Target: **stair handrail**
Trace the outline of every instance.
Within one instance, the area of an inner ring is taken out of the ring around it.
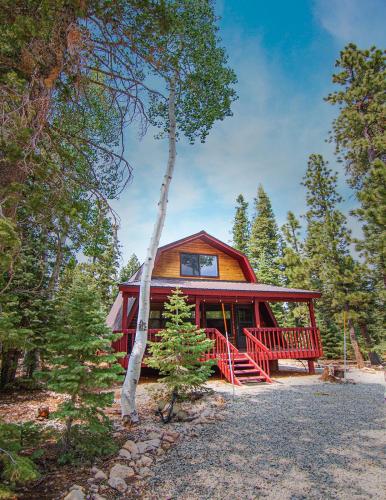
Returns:
[[[259,368],[268,381],[266,382],[272,382],[270,376],[269,359],[268,355],[270,351],[264,344],[254,337],[248,329],[244,327],[243,332],[246,336],[247,342],[247,353],[250,357],[259,367]],[[260,354],[255,353],[251,346],[254,346]]]
[[[215,338],[215,348],[216,354],[222,355],[219,361],[224,365],[228,364],[229,375],[231,380],[230,380],[233,385],[235,384],[234,365],[234,359],[235,355],[239,352],[235,346],[228,340],[226,338],[220,331],[215,328],[206,328],[205,331],[209,334],[213,334]],[[228,356],[228,363],[226,363],[227,359]]]

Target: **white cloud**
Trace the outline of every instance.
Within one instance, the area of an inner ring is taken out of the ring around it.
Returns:
[[[386,39],[385,31],[386,9],[386,2],[383,0],[316,0],[315,5],[315,13],[316,17],[322,26],[334,37],[343,42],[353,42],[362,48],[367,48],[374,44],[382,47],[385,43]]]
[[[305,207],[304,191],[300,184],[310,153],[323,153],[328,159],[333,157],[332,147],[325,140],[335,111],[321,100],[328,90],[322,86],[310,89],[310,82],[289,80],[281,66],[263,51],[259,39],[242,36],[238,32],[227,41],[233,66],[238,76],[238,87],[239,99],[234,105],[234,116],[216,124],[205,144],[198,143],[193,146],[183,143],[179,143],[175,177],[172,182],[167,216],[161,244],[169,242],[204,229],[225,241],[229,241],[235,199],[240,192],[252,201],[259,183],[263,184],[271,198],[279,224],[283,223],[288,209],[301,214]],[[167,158],[167,142],[154,140],[150,130],[147,135],[139,144],[136,138],[128,139],[130,160],[134,167],[134,180],[115,207],[122,218],[120,237],[124,252],[124,261],[133,252],[143,259],[151,233],[156,212],[159,190]]]

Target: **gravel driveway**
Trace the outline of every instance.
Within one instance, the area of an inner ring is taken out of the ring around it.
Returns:
[[[280,499],[386,499],[386,447],[384,389],[381,375],[368,377],[364,383],[342,385],[321,383],[316,376],[281,379],[273,385],[237,389],[235,400],[229,403],[225,412],[225,419],[213,425],[201,426],[197,431],[198,437],[183,441],[160,463],[153,469],[155,475],[150,483],[151,497],[159,499],[246,499],[257,498]],[[216,390],[225,391],[226,397],[230,397],[229,386],[217,384]]]

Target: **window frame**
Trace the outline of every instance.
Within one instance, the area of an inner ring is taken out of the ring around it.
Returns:
[[[212,254],[198,253],[186,251],[180,251],[179,253],[180,267],[180,276],[185,277],[196,278],[194,279],[202,278],[215,279],[220,277],[219,270],[219,255],[217,254]],[[186,274],[182,273],[182,255],[193,255],[198,256],[198,264],[199,262],[198,269],[200,274],[196,275],[190,274]],[[212,276],[201,275],[200,257],[202,256],[207,257],[214,257],[216,258],[217,266],[216,265],[217,270],[217,274]]]

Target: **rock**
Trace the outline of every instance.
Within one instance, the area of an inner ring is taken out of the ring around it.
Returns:
[[[98,485],[95,484],[90,486],[90,491],[96,493],[97,493],[99,489]]]
[[[148,451],[152,451],[157,449],[160,445],[162,441],[158,438],[156,439],[152,439],[137,443],[138,451],[142,454]]]
[[[189,414],[184,410],[178,410],[175,414],[176,419],[180,421],[184,421],[188,419],[189,418]]]
[[[138,461],[138,463],[140,467],[147,467],[151,466],[153,462],[152,458],[149,457],[145,455]]]
[[[137,445],[134,441],[130,440],[129,440],[124,443],[123,448],[127,450],[134,456],[139,454],[138,446]]]
[[[127,489],[127,485],[125,481],[122,478],[118,477],[113,477],[108,480],[108,483],[111,487],[112,488],[120,492],[120,493],[124,493]]]
[[[171,443],[165,442],[162,444],[162,448],[165,450],[169,449],[171,447]]]
[[[85,498],[85,496],[83,492],[79,489],[72,489],[64,498],[64,500],[84,500]]]
[[[107,475],[101,470],[97,470],[94,477],[96,481],[103,481],[107,479]]]
[[[163,455],[165,452],[162,448],[158,448],[156,452],[156,455],[159,456]]]
[[[127,449],[123,448],[119,451],[119,456],[124,459],[129,460],[131,460],[131,454]]]
[[[91,485],[95,482],[95,478],[89,478],[88,480],[87,478],[87,482],[90,486]]]
[[[106,497],[99,495],[101,494],[95,493],[92,496],[92,500],[107,500]]]
[[[142,477],[147,477],[152,475],[152,473],[149,467],[141,467],[139,471],[139,475]]]
[[[96,474],[100,469],[98,467],[94,466],[91,468],[91,472],[94,474]]]
[[[84,487],[79,485],[74,484],[74,486],[73,484],[70,488],[70,491],[75,490],[77,490],[84,491]]]
[[[179,433],[169,432],[164,434],[162,439],[167,442],[172,443],[173,443],[178,439],[179,435]]]
[[[115,478],[119,478],[124,480],[133,476],[134,476],[134,472],[133,468],[121,464],[117,464],[112,467],[112,468],[109,475],[110,479]]]

